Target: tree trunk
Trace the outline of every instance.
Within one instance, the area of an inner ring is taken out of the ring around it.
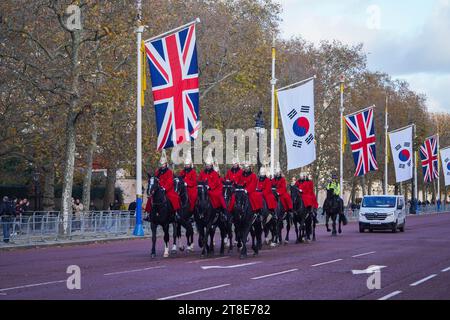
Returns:
[[[71,89],[71,95],[69,103],[69,108],[67,116],[66,129],[66,139],[63,179],[63,186],[61,204],[61,211],[63,215],[63,223],[64,233],[67,233],[67,229],[69,220],[69,214],[71,213],[73,180],[75,156],[76,142],[76,124],[79,113],[77,111],[77,107],[79,103],[79,78],[80,74],[79,63],[80,35],[80,30],[75,30],[71,32],[72,40],[71,71],[72,78]]]
[[[372,195],[372,179],[369,179],[367,187],[367,193],[368,195]]]
[[[91,136],[91,141],[87,151],[86,158],[86,167],[83,180],[83,191],[82,198],[83,206],[85,210],[89,210],[90,206],[90,192],[91,188],[92,172],[94,153],[96,148],[97,138],[97,127],[95,119],[93,121],[93,126]]]
[[[360,181],[362,190],[363,196],[367,194],[366,191],[366,181],[365,176],[362,176]]]
[[[110,168],[107,169],[107,176],[105,192],[104,198],[103,209],[105,210],[109,210],[110,208],[110,204],[114,204],[114,196],[116,177],[116,172],[117,170],[114,165],[114,167]]]
[[[352,179],[352,187],[350,199],[351,199],[351,203],[355,204],[356,190],[356,183],[355,179]]]
[[[53,211],[55,203],[54,199],[55,183],[55,168],[53,162],[49,164],[48,164],[43,167],[44,177],[43,200],[43,210],[46,211]]]

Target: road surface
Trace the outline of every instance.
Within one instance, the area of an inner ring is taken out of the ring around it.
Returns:
[[[366,300],[391,299],[450,299],[450,213],[434,215],[408,217],[406,233],[396,233],[384,232],[359,234],[356,222],[345,226],[343,234],[333,238],[325,231],[323,226],[318,226],[318,241],[307,244],[290,244],[274,249],[264,248],[258,256],[240,260],[236,252],[226,256],[201,259],[197,247],[195,253],[189,254],[181,252],[170,258],[162,259],[162,245],[158,241],[158,258],[150,259],[150,239],[141,239],[97,244],[31,249],[0,252],[0,300],[17,299],[185,299],[193,300],[212,299],[226,300],[239,299],[357,299]],[[353,274],[351,270],[364,270],[373,265],[380,266],[381,289],[368,289],[366,282],[370,274]],[[66,282],[69,276],[66,272],[69,265],[79,265],[81,273],[81,289],[68,290]]]

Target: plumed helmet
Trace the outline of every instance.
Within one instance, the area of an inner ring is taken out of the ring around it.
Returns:
[[[261,167],[259,173],[260,176],[266,176],[266,169],[263,167]]]
[[[167,156],[165,150],[163,150],[161,156],[161,157],[159,161],[160,166],[168,165],[166,164],[168,163]]]

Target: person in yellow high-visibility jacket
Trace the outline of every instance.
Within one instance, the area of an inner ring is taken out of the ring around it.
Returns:
[[[339,182],[336,174],[333,174],[332,176],[332,180],[326,187],[327,190],[333,189],[335,195],[340,196],[340,184]]]

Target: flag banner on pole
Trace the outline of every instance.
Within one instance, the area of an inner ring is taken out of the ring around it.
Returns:
[[[378,170],[378,166],[376,158],[376,144],[375,129],[373,113],[373,106],[351,115],[345,116],[345,120],[348,130],[351,148],[356,167],[355,176],[363,176],[369,172]]]
[[[285,135],[288,163],[287,169],[292,170],[303,167],[310,164],[316,160],[315,131],[314,106],[314,79],[296,88],[280,91],[278,93],[278,103]]]
[[[197,137],[200,126],[199,114],[199,85],[195,27],[195,23],[185,28],[162,38],[146,42],[145,47],[151,78],[157,129],[157,150],[167,149],[193,140]]]
[[[442,165],[443,169],[444,176],[445,186],[450,186],[450,147],[443,149],[440,150],[441,160]]]
[[[423,145],[420,146],[420,155],[422,163],[423,174],[425,183],[429,183],[438,178],[438,141],[436,135],[426,139]]]
[[[395,168],[396,180],[397,183],[403,182],[409,180],[413,178],[413,165],[412,161],[413,151],[413,146],[412,142],[413,136],[413,127],[411,126],[404,129],[396,131],[389,133],[389,137],[393,162]]]

